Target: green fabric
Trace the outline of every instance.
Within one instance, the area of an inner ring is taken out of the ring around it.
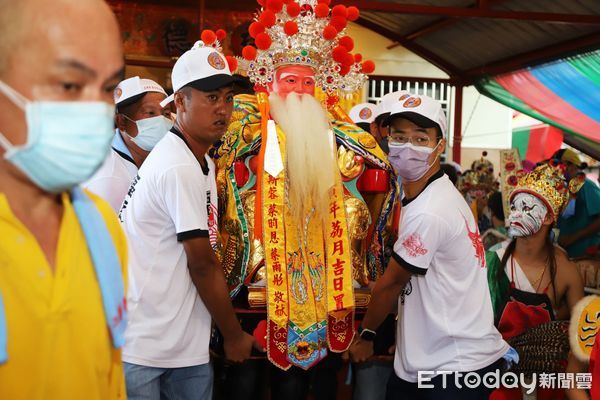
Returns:
[[[518,98],[513,95],[505,89],[498,83],[494,80],[489,78],[484,78],[475,84],[475,85],[479,92],[492,99],[501,103],[510,108],[514,109],[541,121],[557,127],[570,134],[584,138],[584,136],[580,135],[564,126],[546,117],[530,107]]]
[[[506,302],[507,297],[510,286],[510,282],[504,271],[500,280],[497,278],[498,272],[502,267],[501,265],[501,261],[496,251],[491,251],[486,251],[485,255],[486,259],[488,283],[494,314],[494,321],[499,321]]]
[[[531,117],[563,130],[564,134],[578,140],[584,148],[579,148],[580,150],[593,149],[600,152],[600,148],[599,144],[583,135],[573,131],[564,126],[541,114],[510,93],[494,80],[490,78],[484,78],[474,84],[480,93],[508,107],[523,113]],[[588,59],[587,63],[582,61],[580,67],[595,71],[596,68],[599,68],[596,59],[591,65]],[[597,75],[593,78],[589,76],[591,80],[600,79]]]
[[[573,67],[579,72],[587,78],[592,81],[597,85],[600,86],[600,51],[595,51],[595,52],[584,54],[568,59],[569,64]]]
[[[521,160],[525,160],[529,143],[530,133],[530,128],[524,128],[522,129],[518,129],[513,131],[512,136],[512,148],[516,148],[519,152]]]
[[[581,230],[593,222],[595,219],[600,218],[600,188],[593,182],[587,179],[577,195],[574,215],[568,218],[560,217],[558,223],[558,227],[560,230],[560,235],[570,235]],[[566,248],[567,252],[570,257],[578,257],[586,255],[587,248],[600,245],[600,232],[579,240]]]

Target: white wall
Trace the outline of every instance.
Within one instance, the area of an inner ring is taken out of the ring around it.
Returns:
[[[388,50],[387,47],[394,43],[390,40],[368,29],[353,23],[349,23],[347,30],[347,34],[351,36],[355,42],[355,48],[352,53],[359,53],[363,55],[363,59],[370,59],[374,61],[376,65],[374,74],[378,75],[397,76],[425,77],[432,78],[448,78],[447,74],[422,58],[400,46]]]
[[[503,149],[511,147],[512,131],[512,109],[511,109],[480,94],[474,86],[463,88],[462,132],[462,148],[474,148]],[[453,123],[451,123],[452,127],[450,134],[450,139],[452,144],[453,138]],[[451,112],[450,121],[453,121],[454,116],[454,112]]]

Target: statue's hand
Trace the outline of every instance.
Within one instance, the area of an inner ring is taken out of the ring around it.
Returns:
[[[364,158],[355,154],[355,152],[351,150],[347,150],[343,145],[338,148],[337,163],[341,173],[345,178],[349,179],[353,179],[360,175],[364,168]]]

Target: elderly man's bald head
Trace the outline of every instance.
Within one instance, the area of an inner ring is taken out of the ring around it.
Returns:
[[[22,0],[16,1],[0,0],[0,80],[27,99],[46,101],[101,101],[113,104],[113,91],[123,75],[124,67],[121,38],[116,18],[104,0]],[[0,130],[13,145],[25,143],[27,136],[26,118],[21,107],[12,100],[9,93],[0,93]]]
[[[107,4],[102,0],[55,0],[51,1],[43,0],[0,0],[0,38],[0,78],[7,69],[13,59],[22,51],[30,52],[35,49],[35,42],[41,44],[50,35],[57,34],[61,27],[73,27],[67,31],[93,37],[102,34],[115,34],[119,30],[114,16]],[[101,28],[103,32],[98,32],[95,27]]]

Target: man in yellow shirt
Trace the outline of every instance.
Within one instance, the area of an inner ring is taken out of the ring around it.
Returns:
[[[91,176],[107,155],[112,135],[113,89],[123,77],[123,58],[117,22],[108,7],[102,0],[22,0],[17,2],[0,0],[0,161],[0,399],[62,399],[111,400],[125,397],[120,351],[126,319],[123,278],[126,261],[126,244],[112,208],[98,198],[83,192],[75,186]]]

